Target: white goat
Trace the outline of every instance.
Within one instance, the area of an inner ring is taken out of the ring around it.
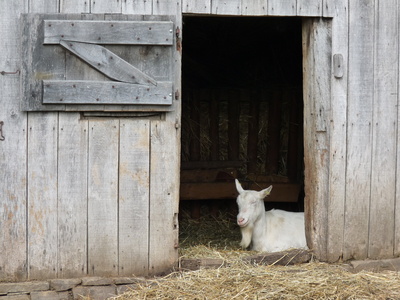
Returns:
[[[272,186],[258,192],[251,190],[244,190],[236,178],[236,188],[239,193],[237,200],[239,211],[237,218],[237,222],[240,227],[242,235],[242,239],[240,244],[243,248],[247,248],[252,242],[252,250],[271,252],[283,251],[292,248],[300,248],[307,249],[305,234],[304,213],[289,212],[281,210],[273,209],[269,211],[265,211],[264,202],[264,198],[272,191]]]

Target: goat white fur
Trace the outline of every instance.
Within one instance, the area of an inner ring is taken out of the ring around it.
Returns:
[[[298,212],[291,212],[275,209],[269,211],[265,211],[264,202],[264,198],[270,194],[272,186],[258,192],[251,190],[244,190],[237,179],[235,181],[237,191],[240,193],[236,200],[239,208],[239,212],[237,216],[237,222],[241,229],[242,239],[240,245],[244,248],[248,248],[251,242],[253,250],[271,252],[283,251],[292,248],[300,248],[307,249],[305,234],[304,213]]]

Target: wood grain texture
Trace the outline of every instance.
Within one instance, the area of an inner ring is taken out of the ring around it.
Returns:
[[[322,16],[323,0],[298,0],[297,3],[297,15],[300,16]]]
[[[89,13],[90,11],[90,1],[82,0],[60,0],[59,3],[59,9],[60,13]]]
[[[28,169],[27,173],[28,177],[27,199],[28,203],[27,223],[28,237],[28,262],[29,266],[28,273],[30,279],[57,278],[57,272],[58,237],[57,222],[57,174],[58,170],[57,165],[58,113],[31,113],[28,118],[28,145],[29,149],[27,157]]]
[[[124,1],[116,0],[108,0],[104,1],[94,0],[87,1],[90,2],[90,12],[93,13],[121,13],[122,9],[122,2]]]
[[[344,244],[344,224],[346,184],[346,147],[347,121],[347,88],[348,58],[347,54],[348,40],[347,34],[348,30],[348,0],[342,0],[334,2],[330,8],[334,17],[332,21],[332,54],[342,54],[344,63],[341,67],[343,71],[343,77],[339,78],[332,77],[331,88],[331,109],[329,117],[330,143],[330,156],[329,197],[327,227],[327,257],[328,261],[333,262],[338,261],[342,256]]]
[[[306,231],[308,246],[314,250],[319,259],[326,260],[327,244],[327,228],[326,224],[327,214],[327,201],[329,193],[329,134],[327,120],[327,114],[330,110],[331,40],[331,24],[328,20],[318,19],[308,19],[303,22],[303,65],[304,91],[304,142],[305,152],[304,156],[305,170],[305,207]]]
[[[372,2],[358,1],[349,1],[349,46],[348,97],[348,120],[347,139],[346,192],[344,238],[344,251],[343,256],[344,260],[353,259],[365,259],[368,254],[369,224],[371,189],[372,131],[374,80],[373,72],[374,56],[373,52],[374,46],[374,25],[374,7]]]
[[[81,81],[63,80],[55,81],[45,80],[43,83],[43,104],[53,104],[57,103],[70,104],[130,104],[153,105],[172,105],[172,82],[160,82],[155,86],[148,86],[124,83],[108,81]]]
[[[89,274],[99,276],[114,276],[118,274],[118,168],[119,146],[119,120],[115,119],[108,120],[90,120],[89,125],[88,180],[88,260]]]
[[[242,11],[242,15],[266,15],[267,13],[268,4],[268,0],[254,0],[252,1],[242,1],[241,9]]]
[[[210,13],[211,11],[211,0],[200,0],[202,1],[196,0],[182,0],[182,12],[185,13]]]
[[[151,153],[150,180],[151,184],[150,189],[150,206],[149,257],[149,273],[159,273],[167,270],[176,265],[178,258],[178,209],[179,183],[176,179],[178,171],[176,157],[179,157],[176,141],[176,136],[178,133],[173,123],[166,121],[151,121]],[[169,173],[172,176],[164,176]]]
[[[149,232],[150,174],[150,120],[121,120],[120,127],[119,195],[119,214],[118,223],[119,229],[118,234],[119,248],[119,275],[130,276],[133,274],[148,274]]]
[[[397,17],[398,13],[398,4],[396,0],[382,2],[377,0],[375,8],[374,61],[374,91],[372,125],[372,150],[371,191],[368,257],[373,259],[393,257],[393,242],[395,226],[395,219],[394,215],[396,192],[396,171],[395,167],[397,158],[396,139],[397,130],[398,80],[399,65],[395,63],[398,59],[398,38],[399,34]]]
[[[60,41],[60,45],[71,52],[90,65],[111,79],[121,82],[136,84],[151,85],[157,85],[156,81],[133,66],[106,48],[98,45],[77,42],[65,41]]]
[[[65,68],[65,58],[64,51],[58,46],[42,47],[43,35],[43,15],[37,14],[21,15],[22,25],[22,66],[21,71],[22,79],[22,90],[21,109],[28,111],[43,109],[42,102],[42,92],[41,81],[47,79],[60,80],[64,78],[63,72]],[[63,106],[55,107],[49,106],[45,109],[57,108],[59,110],[65,110]],[[63,18],[59,15],[46,15],[46,17]]]
[[[45,114],[39,113],[28,113],[27,136],[28,151],[27,152],[27,226],[27,241],[28,279],[39,279],[53,277],[57,277],[57,154],[58,113]],[[58,1],[33,0],[29,4],[29,13],[57,13],[59,8]],[[60,56],[55,49],[48,49],[47,53],[49,58]],[[38,76],[48,76],[40,71],[42,66],[38,65]],[[33,18],[34,26],[41,26],[36,18]],[[54,65],[56,74],[60,65]],[[37,84],[37,77],[31,84]],[[33,57],[38,55],[33,51],[32,56]],[[49,62],[43,61],[43,65]],[[31,34],[31,32],[26,32],[26,34]]]
[[[76,20],[72,21],[68,20],[44,20],[44,44],[57,44],[62,40],[80,42],[94,44],[103,44],[143,45],[171,45],[173,41],[173,22],[150,22],[118,21],[102,21]]]
[[[296,0],[268,0],[268,13],[269,15],[280,16],[292,16],[296,15],[297,11],[295,10],[297,9],[296,4]]]
[[[122,1],[121,6],[122,4],[121,10],[122,8],[122,14],[128,14],[147,15],[151,15],[152,13],[152,1],[144,0],[125,0],[127,1]]]
[[[69,278],[87,275],[87,219],[88,213],[87,209],[88,199],[87,191],[88,187],[88,162],[87,158],[88,148],[88,120],[80,120],[80,115],[76,113],[60,113],[59,117],[58,140],[58,190],[57,194],[58,202],[57,224],[58,232],[58,277],[63,278]]]
[[[212,14],[227,15],[240,15],[241,13],[242,8],[242,4],[240,0],[215,0],[217,1],[212,1],[212,5],[211,10]]]
[[[0,45],[1,58],[0,65],[0,71],[17,72],[14,74],[0,75],[0,121],[4,122],[2,129],[2,134],[5,139],[0,142],[0,228],[0,278],[23,280],[27,279],[26,228],[26,168],[27,141],[26,136],[27,114],[19,110],[19,99],[20,73],[15,71],[20,70],[20,62],[19,57],[21,38],[19,31],[19,14],[26,12],[26,1],[18,1],[6,1],[1,4],[0,17],[0,35],[3,41]]]

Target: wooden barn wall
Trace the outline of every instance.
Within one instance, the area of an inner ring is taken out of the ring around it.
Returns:
[[[174,102],[174,112],[162,116],[124,119],[112,118],[82,118],[79,113],[49,112],[20,112],[19,73],[0,75],[0,83],[3,91],[0,96],[0,121],[4,121],[3,132],[5,139],[0,145],[0,208],[0,278],[31,279],[83,276],[87,274],[103,276],[160,273],[171,267],[177,260],[178,226],[177,222],[179,181],[179,151],[180,133],[175,123],[181,118],[179,101]],[[21,69],[19,19],[20,13],[88,13],[87,18],[91,18],[90,13],[119,13],[145,15],[177,15],[177,26],[181,27],[180,7],[170,1],[137,1],[22,0],[2,2],[0,33],[5,42],[0,45],[0,71],[10,72]],[[87,67],[80,73],[84,78],[101,80],[98,73]],[[177,58],[176,77],[180,77],[180,59]],[[71,68],[66,75],[77,72],[77,68]]]
[[[342,54],[344,75],[338,79],[331,74],[329,83],[321,79],[331,92],[315,88],[313,93],[305,95],[312,105],[305,110],[305,119],[312,122],[305,129],[311,147],[306,155],[321,158],[305,168],[311,168],[309,186],[310,195],[308,228],[310,244],[321,259],[331,261],[353,259],[391,257],[400,255],[400,204],[397,196],[400,191],[400,137],[398,132],[399,40],[399,14],[398,1],[360,0],[201,0],[95,0],[16,0],[2,2],[0,13],[0,73],[0,121],[4,122],[2,134],[6,137],[0,144],[0,278],[26,279],[81,276],[85,274],[106,275],[127,275],[140,272],[144,274],[164,271],[177,257],[178,228],[176,216],[178,209],[179,174],[180,104],[175,102],[175,111],[160,119],[82,119],[78,113],[28,113],[20,111],[20,51],[19,14],[25,13],[109,13],[177,15],[177,26],[181,27],[181,13],[244,15],[267,15],[327,17],[332,19],[308,21],[304,23],[314,41],[323,41],[330,37],[331,45],[326,50],[317,42],[312,53]],[[332,68],[310,67],[316,76],[309,81],[318,85],[320,72],[326,72]],[[318,95],[322,96],[324,102],[318,102]],[[181,76],[178,64],[176,77]],[[319,112],[319,119],[312,118]]]

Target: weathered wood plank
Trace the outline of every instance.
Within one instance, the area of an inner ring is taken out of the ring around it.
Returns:
[[[88,120],[80,120],[80,115],[75,113],[60,113],[59,117],[58,140],[58,215],[57,219],[58,235],[58,277],[63,278],[67,278],[83,276],[87,274],[87,183],[88,179],[87,174],[88,163],[87,159],[88,147]]]
[[[344,225],[346,185],[346,146],[346,139],[347,117],[347,86],[348,58],[347,54],[348,44],[348,0],[340,0],[336,1],[331,1],[333,6],[330,8],[334,17],[332,21],[332,53],[343,55],[343,77],[339,78],[332,77],[332,82],[330,122],[329,128],[330,132],[330,166],[328,215],[327,224],[328,229],[327,234],[327,259],[331,262],[335,262],[339,260],[343,252],[344,242]]]
[[[185,13],[211,13],[211,0],[200,0],[202,1],[196,0],[182,0],[182,12]]]
[[[151,121],[151,148],[150,158],[151,162],[150,171],[150,214],[149,218],[150,222],[149,241],[149,272],[154,273],[163,272],[176,265],[178,258],[178,229],[179,183],[179,165],[176,159],[179,155],[176,137],[179,137],[179,131],[177,131],[174,123],[166,121]]]
[[[58,80],[64,79],[65,61],[65,57],[64,50],[58,46],[53,46],[43,47],[42,43],[43,39],[43,23],[42,21],[43,15],[37,14],[24,14],[21,16],[22,40],[22,61],[21,74],[22,86],[21,109],[28,111],[43,109],[42,102],[42,85],[41,81],[45,79]],[[53,106],[49,105],[46,109],[50,109],[64,110],[65,106]],[[46,17],[63,18],[61,15],[48,15]]]
[[[28,187],[27,191],[28,211],[27,221],[28,231],[28,265],[29,279],[57,278],[57,272],[58,239],[57,220],[57,163],[58,117],[58,113],[31,113],[28,118],[28,145],[29,149],[27,157],[28,169]]]
[[[268,0],[252,0],[250,1],[246,0],[242,0],[241,8],[242,10],[241,14],[244,15],[266,15],[267,13],[268,4]]]
[[[139,274],[146,275],[148,272],[149,231],[150,171],[150,120],[120,120],[119,175],[119,216],[118,223],[119,229],[118,233],[119,267],[119,275],[131,276],[133,274]]]
[[[56,217],[57,187],[57,137],[58,113],[52,113],[44,114],[40,113],[28,113],[28,127],[27,138],[29,151],[27,153],[27,219],[27,238],[28,247],[27,251],[28,269],[28,279],[42,279],[56,276],[57,272],[57,221]],[[59,1],[32,0],[29,4],[29,13],[58,13]],[[39,60],[42,64],[37,67],[35,75],[30,78],[32,85],[38,84],[37,77],[49,77],[49,74],[41,72],[41,67],[53,59],[59,57],[58,53],[51,46],[44,55],[49,61]],[[58,73],[63,64],[54,64],[54,74],[56,79],[60,78]],[[39,18],[32,18],[33,26],[42,26]],[[38,54],[33,50],[29,55],[38,59]],[[29,95],[36,101],[39,94]],[[40,101],[32,103],[33,107],[40,104]],[[21,79],[24,80],[23,65]],[[23,40],[22,49],[26,46]],[[37,38],[43,34],[39,33],[36,37]],[[39,43],[38,39],[33,43]],[[27,36],[22,35],[23,39]]]
[[[240,15],[241,13],[241,0],[218,0],[210,2],[212,5],[211,10],[212,14],[229,15]]]
[[[322,16],[323,0],[298,0],[297,3],[297,13],[295,13],[299,16]]]
[[[124,1],[114,0],[101,1],[95,0],[90,0],[90,12],[93,13],[121,13],[122,8],[122,4],[120,4]]]
[[[374,46],[374,25],[374,7],[372,2],[356,0],[349,2],[349,30],[348,59],[349,63],[348,78],[348,121],[347,139],[346,192],[343,259],[365,259],[368,254],[369,222],[371,191],[372,118],[373,114],[374,74],[373,68],[374,56],[373,52]]]
[[[119,121],[115,119],[109,120],[93,120],[89,121],[89,140],[88,163],[88,264],[89,274],[103,276],[114,276],[118,274],[118,170],[119,144]]]
[[[108,77],[117,81],[136,84],[151,85],[157,85],[155,80],[142,72],[138,69],[116,55],[111,51],[99,45],[61,40],[60,45],[71,52],[90,65]]]
[[[179,184],[180,146],[181,136],[180,132],[181,120],[181,98],[179,97],[177,101],[173,101],[172,105],[173,111],[166,113],[164,121],[152,121],[151,128],[151,157],[150,218],[149,268],[150,272],[155,272],[165,271],[171,264],[176,265],[178,258],[178,222],[177,218],[179,209]],[[176,20],[174,24],[177,27],[182,28],[182,19],[180,2],[161,0],[157,0],[160,5],[153,5],[153,14],[172,14]],[[181,56],[180,49],[176,47],[169,47],[173,48],[172,55],[172,61],[175,63],[168,69],[168,73],[179,95],[182,95],[181,86]],[[157,10],[161,7],[166,9],[162,11]],[[153,16],[152,18],[160,18],[160,16]],[[163,17],[164,19],[171,19],[171,17]],[[151,72],[145,72],[151,75]]]
[[[59,9],[61,14],[62,13],[89,13],[90,11],[90,2],[85,0],[60,0]]]
[[[396,149],[398,89],[398,77],[399,71],[397,62],[399,58],[398,49],[399,32],[398,27],[398,5],[396,0],[382,2],[378,1],[375,7],[374,62],[374,90],[372,136],[372,161],[370,215],[368,257],[373,259],[393,257],[393,252],[395,221],[394,213],[396,193],[396,171],[394,167],[396,163]]]
[[[305,195],[305,209],[306,231],[308,246],[315,251],[317,257],[322,260],[326,260],[327,246],[326,222],[327,216],[327,200],[329,193],[329,135],[327,121],[327,114],[330,110],[331,54],[331,25],[329,20],[319,19],[308,19],[303,22],[303,75],[304,85],[303,89],[304,97],[304,133]]]
[[[2,134],[5,139],[0,142],[0,214],[0,222],[1,226],[0,235],[0,279],[27,280],[26,249],[27,245],[26,236],[26,217],[27,213],[26,206],[26,172],[27,168],[26,159],[20,159],[26,157],[27,149],[26,131],[27,123],[27,114],[20,111],[18,98],[20,97],[19,88],[20,84],[19,71],[20,65],[19,56],[21,39],[18,28],[19,24],[18,19],[20,14],[26,11],[26,1],[4,1],[0,10],[0,35],[3,41],[0,45],[1,58],[0,63],[0,71],[17,72],[14,74],[0,75],[0,106],[0,121],[4,122],[2,128]]]
[[[80,60],[79,58],[67,50],[65,53],[65,80],[84,80],[103,81],[106,79],[105,75],[101,73],[87,64]],[[65,106],[65,111],[100,111],[104,110],[105,105],[97,104],[90,104],[86,105],[81,105]],[[89,20],[103,20],[105,15],[99,14],[83,14],[79,15],[75,14],[69,15],[67,16],[68,20],[80,19]]]
[[[132,21],[101,21],[79,20],[50,20],[44,20],[44,44],[57,44],[62,40],[96,44],[111,44],[134,45],[172,45],[173,41],[173,23],[166,21],[142,21],[138,22]]]
[[[297,11],[295,10],[297,9],[296,4],[296,0],[268,0],[268,14],[270,15],[283,16],[292,16],[296,15]]]
[[[58,103],[65,104],[130,104],[163,105],[172,105],[172,82],[160,82],[155,86],[146,86],[115,82],[93,81],[83,81],[63,80],[57,81],[43,80],[43,104],[54,104]]]
[[[181,5],[181,0],[152,0],[152,4],[153,8],[152,15],[156,17],[156,18],[160,18],[156,15],[167,15],[176,16],[176,20],[180,23],[182,10]],[[182,29],[181,24],[177,24],[179,25]]]
[[[152,13],[152,1],[144,0],[125,0],[127,1],[122,1],[121,6],[122,4],[121,10],[122,8],[122,14],[132,14],[151,15]]]

